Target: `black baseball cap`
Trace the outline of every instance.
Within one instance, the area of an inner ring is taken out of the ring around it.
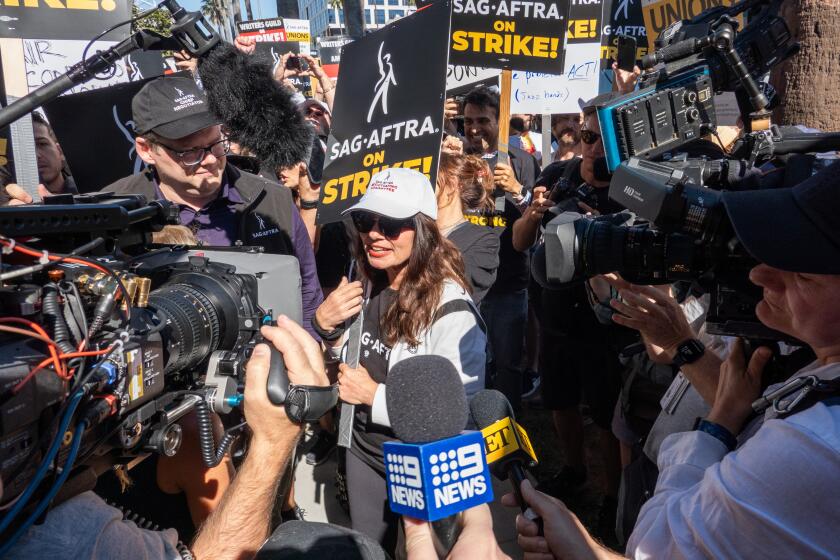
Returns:
[[[772,267],[787,271],[816,274],[840,274],[840,161],[826,167],[808,179],[791,188],[765,189],[749,191],[725,191],[722,196],[725,207],[739,240],[754,258]]]
[[[136,132],[140,135],[151,132],[168,139],[180,139],[208,127],[221,123],[210,111],[206,96],[193,79],[185,77],[161,77],[147,83],[132,99],[132,112]]]

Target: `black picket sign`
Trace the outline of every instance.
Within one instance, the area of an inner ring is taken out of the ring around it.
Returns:
[[[372,175],[388,167],[409,167],[426,174],[434,186],[441,140],[448,54],[447,40],[450,22],[450,4],[447,0],[439,2],[344,46],[341,61],[343,75],[353,77],[338,81],[317,221],[322,224],[340,220],[342,211],[357,201],[364,193]]]

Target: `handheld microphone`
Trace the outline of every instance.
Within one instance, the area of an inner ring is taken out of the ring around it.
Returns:
[[[515,420],[511,405],[503,393],[496,390],[482,390],[470,400],[470,414],[483,435],[487,459],[492,474],[501,480],[509,480],[517,502],[521,510],[528,518],[537,523],[542,535],[542,520],[531,512],[521,493],[521,484],[526,478],[525,468],[534,466],[538,463],[535,453],[526,432]]]
[[[454,546],[461,528],[457,514],[467,509],[494,500],[490,475],[484,452],[484,438],[480,432],[463,432],[469,418],[465,392],[459,376],[451,362],[439,356],[415,356],[397,363],[389,373],[386,388],[387,409],[393,431],[402,442],[383,443],[389,504],[393,512],[431,522],[438,552],[444,556]]]

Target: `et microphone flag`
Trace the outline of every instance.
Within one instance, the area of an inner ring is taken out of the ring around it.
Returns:
[[[386,470],[386,479],[390,509],[396,513],[427,521],[437,521],[483,503],[490,502],[494,499],[488,466],[484,451],[484,438],[480,432],[474,431],[445,439],[422,444],[412,444],[397,442],[384,442],[383,447]]]
[[[487,463],[494,464],[500,461],[507,462],[513,459],[519,459],[525,467],[534,467],[538,461],[526,431],[510,417],[505,417],[481,430],[485,444]],[[507,478],[506,474],[502,474],[503,470],[499,469],[499,477],[503,480]]]

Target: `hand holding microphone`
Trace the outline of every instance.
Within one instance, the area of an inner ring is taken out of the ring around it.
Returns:
[[[416,519],[431,522],[431,529],[412,529],[415,535],[433,533],[437,555],[446,556],[454,548],[463,527],[461,512],[493,500],[492,486],[484,453],[484,438],[480,432],[463,432],[468,420],[466,395],[459,375],[450,361],[438,356],[415,356],[399,362],[389,372],[386,387],[386,404],[391,427],[401,442],[386,442],[383,446],[389,504],[393,512]]]

